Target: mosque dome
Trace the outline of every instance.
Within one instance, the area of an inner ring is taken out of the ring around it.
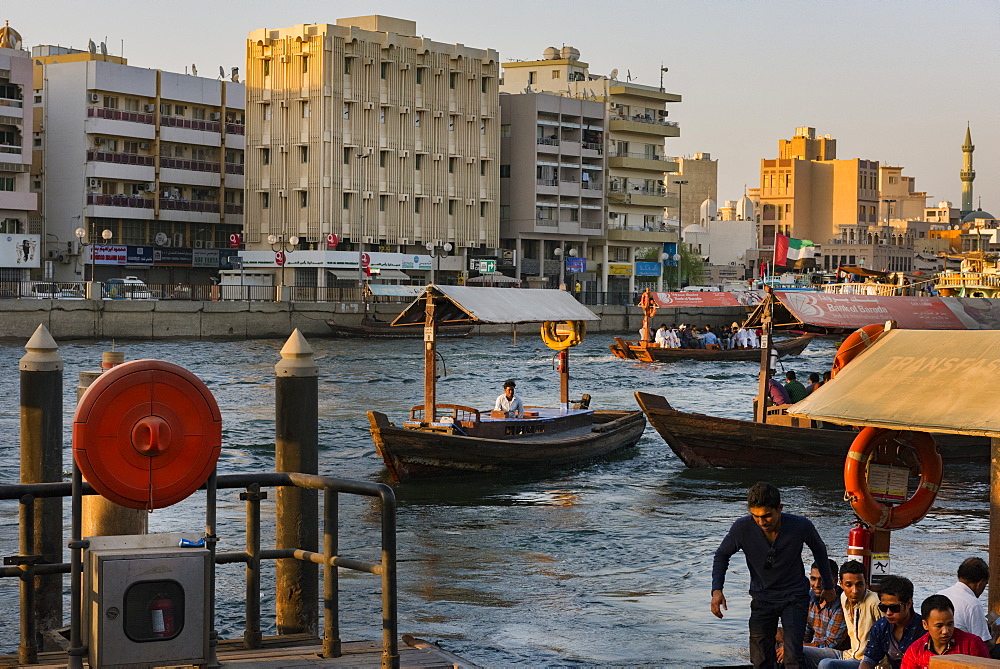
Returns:
[[[0,29],[0,47],[4,48],[19,49],[21,48],[22,38],[20,34],[14,29],[9,26],[9,21],[6,21],[4,27]]]
[[[965,215],[962,219],[962,223],[972,223],[977,220],[995,220],[994,216],[988,212],[985,212],[980,208]]]
[[[709,197],[700,204],[699,215],[699,222],[703,224],[708,222],[708,221],[717,219],[718,215],[718,210],[717,203]]]
[[[755,212],[755,207],[753,201],[744,194],[737,203],[736,208],[736,215],[739,220],[754,220]]]

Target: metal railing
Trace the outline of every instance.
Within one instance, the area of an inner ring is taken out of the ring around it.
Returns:
[[[89,193],[87,195],[87,205],[111,206],[135,208],[153,208],[153,199],[148,199],[141,195],[136,195],[114,194],[108,195]]]
[[[183,128],[218,133],[221,131],[221,123],[217,121],[212,121],[189,119],[179,117],[167,116],[161,115],[160,122],[161,126]]]
[[[160,157],[160,167],[165,168],[185,170],[209,172],[219,172],[221,163],[201,160],[190,160],[165,157]]]
[[[137,112],[125,111],[114,109],[95,107],[89,107],[87,110],[87,116],[92,117],[148,124],[155,124],[155,118],[153,114]]]
[[[636,114],[631,116],[619,114],[610,115],[610,120],[619,120],[639,122],[644,123],[661,125],[671,127],[676,127],[680,124],[676,122],[668,121],[661,119],[655,118],[649,115]]]
[[[147,155],[133,154],[121,152],[108,152],[89,150],[87,152],[87,160],[91,161],[143,166],[154,166],[154,157]]]
[[[633,158],[658,161],[671,161],[675,158],[658,154],[652,154],[621,151],[613,150],[608,153],[608,158],[613,158],[617,157],[624,158]]]
[[[388,485],[296,473],[253,473],[216,476],[214,472],[202,489],[207,490],[206,517],[206,541],[216,564],[246,564],[244,646],[250,649],[262,646],[260,622],[261,561],[291,559],[323,565],[323,657],[339,657],[342,653],[339,623],[339,583],[337,569],[342,568],[380,576],[381,583],[382,615],[382,667],[398,667],[396,553],[396,504],[393,490]],[[38,659],[34,577],[49,574],[71,574],[72,606],[80,608],[82,597],[82,552],[90,543],[80,539],[78,499],[83,495],[97,494],[76,469],[72,482],[0,485],[0,500],[19,501],[19,555],[5,557],[0,578],[20,578],[20,628],[19,663],[36,663]],[[267,497],[261,487],[295,487],[323,491],[323,552],[298,548],[262,549],[260,502]],[[381,560],[372,562],[339,555],[339,493],[377,498],[380,502]],[[34,555],[35,500],[73,496],[73,539],[70,543],[71,563],[44,563],[42,556]],[[245,551],[216,553],[216,490],[245,488],[239,496],[246,508]],[[82,620],[74,615],[72,639],[79,643]],[[85,648],[73,647],[72,642],[69,653],[78,657],[87,653]],[[215,636],[214,621],[209,621],[211,632]]]

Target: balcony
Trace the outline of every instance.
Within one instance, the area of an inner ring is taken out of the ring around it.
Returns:
[[[147,209],[153,209],[153,200],[140,195],[111,194],[110,195],[87,193],[87,205],[91,205],[121,207]]]
[[[161,210],[184,211],[210,213],[219,213],[220,208],[218,202],[196,201],[189,201],[182,199],[160,198],[159,202]]]
[[[226,133],[228,134],[245,135],[245,125],[238,123],[230,123],[226,122]]]
[[[190,119],[165,116],[161,116],[160,123],[162,127],[174,127],[201,131],[219,133],[221,130],[221,124],[217,121],[210,121]]]
[[[244,206],[241,204],[229,203],[224,204],[224,210],[226,214],[241,215],[243,214]]]
[[[637,169],[661,172],[675,172],[679,170],[679,166],[673,157],[669,157],[653,154],[613,151],[608,153],[608,166],[612,168]]]
[[[22,146],[19,144],[16,145],[0,144],[0,153],[22,155]]]
[[[536,144],[542,145],[553,146],[560,146],[560,139],[553,137],[537,137],[536,140]]]
[[[214,162],[194,160],[181,160],[173,158],[161,157],[160,162],[160,167],[164,169],[175,169],[205,172],[219,173],[220,165],[218,162]]]
[[[660,217],[649,223],[628,225],[621,223],[621,219],[617,218],[609,220],[606,231],[606,236],[609,241],[621,241],[659,244],[668,241],[676,241],[677,235],[676,226],[670,226]]]
[[[0,98],[0,106],[5,107],[19,108],[23,108],[23,100],[19,99],[4,98]]]
[[[226,163],[225,170],[227,174],[242,175],[244,174],[244,164],[238,164]]]
[[[107,152],[87,150],[87,161],[103,162],[128,165],[147,166],[154,166],[154,156],[124,153]]]
[[[611,115],[609,122],[609,131],[614,132],[623,132],[650,135],[656,135],[662,137],[680,137],[680,126],[675,122],[658,119],[645,115],[624,116],[620,115]]]
[[[627,205],[661,207],[676,206],[677,198],[667,193],[664,187],[658,186],[653,188],[635,185],[624,187],[613,183],[609,191],[609,202],[615,204],[622,204]]]
[[[87,109],[87,116],[93,118],[98,118],[148,124],[155,124],[154,114],[135,112],[123,111],[115,109],[111,109],[91,107]]]
[[[597,181],[583,180],[581,183],[581,189],[585,191],[593,191],[590,193],[583,193],[584,196],[595,197],[599,197],[601,192],[603,189],[603,184]]]

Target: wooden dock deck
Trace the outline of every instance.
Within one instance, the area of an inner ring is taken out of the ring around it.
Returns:
[[[220,664],[224,669],[292,669],[300,667],[336,667],[379,668],[381,664],[381,642],[371,641],[343,642],[343,656],[336,658],[321,658],[322,645],[320,639],[307,635],[288,635],[280,637],[266,637],[259,649],[244,649],[242,640],[220,640],[217,653]],[[403,634],[399,648],[400,668],[443,669],[478,669],[478,665],[463,659],[428,642]],[[67,668],[65,652],[48,652],[39,654],[39,663],[30,665],[19,665],[16,655],[0,656],[0,668],[26,666],[38,669],[63,669]],[[163,664],[172,669],[182,665]]]

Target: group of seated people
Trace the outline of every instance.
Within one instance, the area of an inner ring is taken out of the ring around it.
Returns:
[[[732,349],[746,349],[759,348],[760,330],[744,328],[735,322],[730,326],[724,326],[716,332],[709,324],[701,328],[688,324],[672,325],[668,327],[664,322],[655,332],[652,341],[661,348],[703,349],[712,348],[727,350]],[[640,341],[648,341],[650,335],[644,327],[639,330]]]
[[[900,576],[886,576],[879,582],[877,594],[868,588],[863,564],[855,560],[846,561],[839,569],[838,598],[829,604],[823,597],[823,586],[818,565],[813,563],[810,576],[811,591],[803,646],[804,666],[821,669],[872,669],[884,662],[893,669],[927,668],[931,656],[958,654],[985,657],[1000,655],[979,599],[989,582],[989,567],[981,558],[968,558],[959,566],[957,583],[923,600],[918,612],[914,609],[912,581]],[[782,662],[789,651],[779,630],[777,643],[778,661]],[[831,570],[837,575],[836,563],[831,560]]]
[[[807,397],[815,390],[831,379],[831,371],[823,372],[822,380],[819,374],[814,372],[808,375],[809,385],[803,385],[797,378],[796,371],[788,370],[785,375],[786,381],[783,385],[773,377],[777,371],[771,368],[768,379],[768,397],[773,404],[779,405],[796,403]]]

